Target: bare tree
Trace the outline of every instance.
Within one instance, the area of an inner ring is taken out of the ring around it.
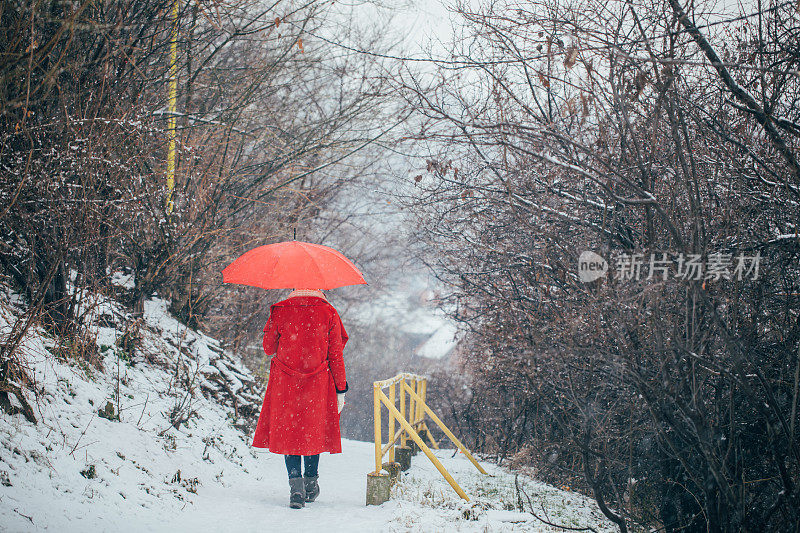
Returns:
[[[434,78],[404,73],[399,82],[418,119],[410,135],[436,148],[417,178],[410,204],[419,217],[420,250],[451,291],[448,305],[473,338],[462,360],[473,376],[473,392],[483,398],[455,416],[487,429],[476,443],[501,457],[524,452],[548,479],[578,481],[594,495],[604,513],[624,531],[631,521],[675,530],[798,529],[800,442],[795,431],[798,348],[797,226],[798,62],[796,7],[788,3],[759,6],[730,17],[714,16],[670,2],[495,2],[476,10],[460,4],[463,35]],[[675,258],[695,256],[703,263],[742,254],[762,258],[756,279],[705,273],[693,280]],[[595,250],[612,264],[610,275],[590,284],[579,281],[576,261],[583,250]],[[627,279],[624,257],[644,257],[641,279]],[[669,270],[651,270],[648,258],[669,259]]]
[[[267,305],[221,285],[221,267],[248,248],[309,233],[314,221],[348,181],[373,172],[368,164],[355,171],[348,164],[391,128],[382,108],[387,81],[374,73],[378,65],[355,54],[332,54],[318,34],[337,17],[330,2],[238,0],[176,3],[171,0],[120,0],[100,2],[6,1],[0,3],[2,55],[0,59],[0,157],[1,161],[0,262],[4,281],[26,293],[34,317],[64,339],[64,354],[94,359],[91,340],[81,322],[81,301],[88,290],[114,293],[141,313],[145,299],[156,293],[170,300],[172,311],[189,325],[205,325],[234,347],[241,338],[243,316],[260,331]],[[166,189],[167,131],[172,117],[177,124],[176,184],[174,194]],[[177,106],[174,117],[168,105],[172,36],[177,34]],[[132,288],[111,284],[113,273],[121,269],[133,274]],[[3,386],[18,380],[19,369],[8,368],[0,377]],[[3,362],[14,354],[14,335],[3,341]],[[367,35],[365,44],[378,44],[378,37]],[[26,329],[29,316],[14,331]],[[166,208],[171,194],[175,209]]]

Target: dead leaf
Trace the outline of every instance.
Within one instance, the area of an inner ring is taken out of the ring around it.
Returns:
[[[571,69],[576,62],[578,54],[577,48],[574,45],[569,48],[564,60],[564,64],[567,69]]]
[[[542,73],[538,71],[538,76],[540,81],[545,88],[549,88],[550,86],[550,82],[548,78]]]
[[[638,100],[648,82],[647,76],[643,71],[635,77],[633,82],[635,91],[634,98]]]

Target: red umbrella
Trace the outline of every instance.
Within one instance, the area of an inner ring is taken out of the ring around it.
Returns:
[[[301,289],[331,289],[349,285],[366,284],[362,274],[355,265],[339,252],[327,246],[297,241],[289,241],[262,246],[246,252],[223,270],[223,282],[240,284],[270,289],[296,288]]]

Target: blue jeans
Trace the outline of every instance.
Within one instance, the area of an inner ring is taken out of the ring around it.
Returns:
[[[285,462],[289,478],[294,478],[301,477],[301,455],[285,455]],[[304,477],[316,477],[318,473],[319,454],[315,455],[309,456],[302,456],[305,469]]]

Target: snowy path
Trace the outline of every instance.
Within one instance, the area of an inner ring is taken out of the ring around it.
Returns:
[[[282,456],[259,452],[257,472],[250,476],[239,475],[225,486],[215,485],[199,491],[191,509],[186,509],[164,525],[163,531],[285,531],[295,532],[324,530],[330,532],[384,531],[391,514],[388,508],[365,506],[366,474],[370,469],[373,448],[367,443],[343,441],[343,454],[322,454],[320,464],[320,476],[321,494],[317,500],[303,509],[297,510],[288,508],[288,484]]]
[[[149,302],[146,308],[147,328],[143,329],[142,352],[133,366],[115,355],[115,341],[120,332],[108,327],[98,328],[98,345],[106,345],[102,371],[52,357],[54,341],[43,332],[33,332],[20,350],[38,390],[36,425],[0,410],[0,532],[48,531],[61,533],[112,532],[349,532],[477,532],[552,531],[526,513],[515,510],[517,500],[513,475],[486,463],[489,476],[480,475],[463,456],[452,457],[452,450],[440,450],[437,455],[473,500],[467,503],[460,500],[422,453],[414,458],[410,469],[393,489],[392,499],[380,506],[365,506],[366,474],[373,468],[373,444],[343,440],[343,454],[323,454],[320,463],[321,493],[317,501],[298,511],[288,507],[288,484],[283,457],[249,447],[249,438],[235,428],[231,410],[195,390],[191,393],[173,384],[175,361],[184,361],[176,347],[180,341],[194,350],[194,363],[200,371],[214,355],[214,340],[186,329],[166,313],[164,302]],[[523,477],[519,477],[540,512],[552,521],[571,526],[593,526],[599,531],[613,531],[589,498]],[[190,399],[191,417],[177,429],[171,426],[169,413]],[[108,401],[119,405],[119,419],[108,420],[97,413]],[[0,332],[8,329],[8,311],[0,305]],[[107,313],[118,313],[110,301],[102,307]]]
[[[453,458],[452,449],[434,452],[473,498],[469,503],[460,500],[424,455],[418,454],[413,460],[412,469],[403,475],[404,480],[393,489],[393,499],[381,506],[365,506],[366,473],[372,469],[373,447],[370,443],[343,440],[343,454],[322,455],[320,466],[321,494],[317,501],[300,510],[287,508],[288,486],[282,457],[267,453],[258,453],[258,474],[237,476],[236,480],[226,486],[215,485],[199,492],[191,507],[177,511],[173,519],[157,525],[154,531],[228,531],[232,532],[279,531],[304,532],[361,532],[400,531],[447,532],[453,531],[474,532],[553,531],[527,513],[509,510],[517,500],[512,476],[493,465],[483,463],[490,476],[480,475],[461,454]],[[601,530],[613,531],[610,524],[602,517],[590,499],[523,477],[521,481],[530,495],[544,507],[536,512],[547,515],[554,522],[574,527],[593,526]]]

